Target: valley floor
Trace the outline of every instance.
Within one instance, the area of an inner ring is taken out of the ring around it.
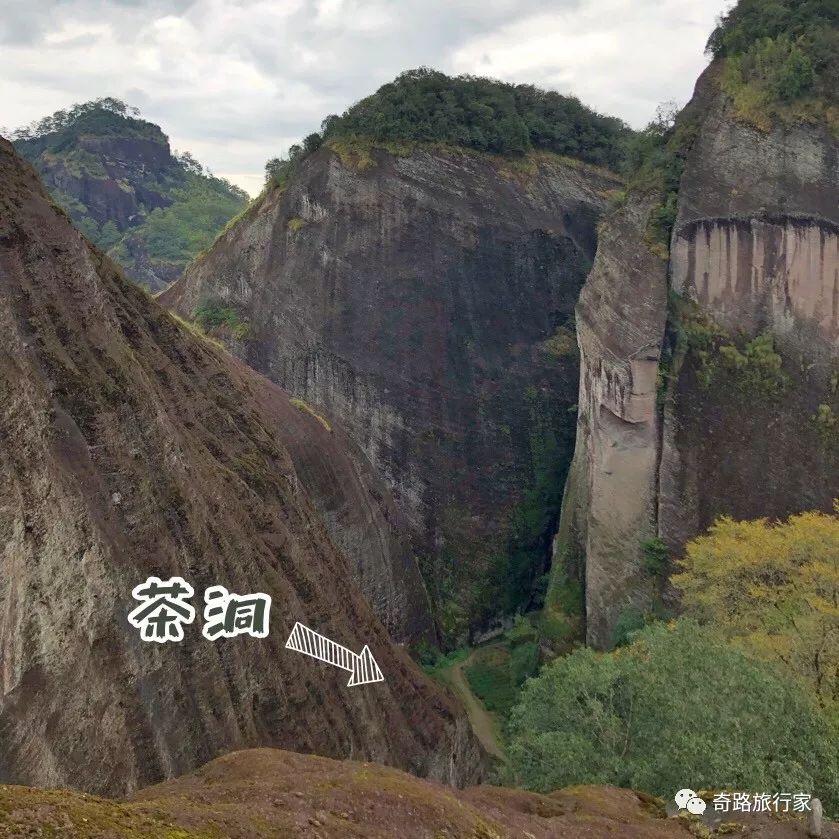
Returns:
[[[438,671],[437,676],[452,688],[465,707],[472,729],[483,747],[492,757],[502,761],[506,760],[502,742],[498,717],[487,710],[483,703],[473,692],[463,670],[473,663],[477,650],[472,650],[467,658],[456,662],[450,667]]]

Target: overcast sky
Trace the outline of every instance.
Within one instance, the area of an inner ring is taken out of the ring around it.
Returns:
[[[486,75],[514,82],[528,82],[578,96],[588,105],[642,128],[662,101],[687,102],[697,76],[708,62],[702,51],[717,16],[731,5],[730,0],[349,0],[0,0],[0,124],[13,128],[75,103],[112,95],[140,108],[144,117],[161,125],[176,150],[189,150],[208,167],[254,193],[260,189],[265,159],[285,152],[290,144],[318,127],[325,114],[338,113],[403,70],[425,65],[448,72]]]

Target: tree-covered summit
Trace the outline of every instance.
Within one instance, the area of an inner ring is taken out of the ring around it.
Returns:
[[[722,18],[708,41],[707,51],[725,62],[723,88],[730,94],[742,116],[760,128],[768,128],[776,117],[789,121],[811,121],[823,118],[839,132],[837,80],[839,76],[839,0],[742,0]]]
[[[10,132],[10,138],[16,143],[25,143],[27,148],[58,152],[76,136],[87,133],[100,136],[134,137],[154,140],[165,144],[169,141],[159,126],[140,118],[138,109],[112,97],[104,97],[84,103],[77,103],[67,109],[61,109],[30,124]]]
[[[342,116],[328,116],[323,125],[325,139],[337,137],[369,137],[378,141],[440,142],[503,155],[521,155],[533,149],[542,149],[578,158],[594,164],[616,168],[622,157],[621,144],[629,129],[621,120],[601,115],[583,105],[578,99],[528,85],[514,85],[486,78],[465,75],[452,77],[428,67],[407,71],[348,109]]]

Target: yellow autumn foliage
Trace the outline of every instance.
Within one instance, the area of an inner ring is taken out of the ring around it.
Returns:
[[[718,518],[705,535],[695,538],[687,545],[680,572],[671,580],[681,592],[686,613],[701,622],[711,624],[757,656],[777,662],[810,684],[821,705],[835,712],[839,709],[839,501],[833,514],[807,511],[780,522],[767,520],[735,521],[727,517]]]

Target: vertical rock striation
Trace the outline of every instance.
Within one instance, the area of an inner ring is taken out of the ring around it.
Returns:
[[[188,318],[205,302],[218,300],[237,308],[250,325],[250,335],[240,353],[250,365],[339,421],[388,485],[412,532],[415,553],[431,559],[432,578],[461,573],[457,598],[467,606],[470,586],[486,574],[486,560],[503,545],[504,522],[534,479],[534,437],[542,426],[569,417],[577,386],[576,352],[555,353],[547,342],[569,319],[594,252],[596,221],[617,181],[607,173],[546,154],[535,154],[518,165],[473,153],[418,148],[398,156],[374,147],[360,156],[339,145],[308,156],[283,189],[272,189],[160,298]],[[572,429],[569,425],[558,457],[570,459]],[[367,556],[356,562],[362,578],[376,575],[363,570]]]
[[[741,518],[784,516],[803,509],[828,509],[839,492],[839,458],[815,422],[820,411],[838,411],[836,382],[839,371],[839,148],[827,129],[817,125],[782,125],[763,133],[740,122],[717,85],[718,67],[713,64],[700,79],[688,114],[698,125],[682,174],[668,266],[643,245],[651,205],[636,197],[604,222],[594,267],[585,284],[577,313],[582,366],[577,444],[555,545],[552,593],[563,576],[585,566],[587,635],[590,643],[601,648],[613,644],[615,624],[626,607],[648,608],[656,585],[641,563],[641,541],[658,535],[676,557],[687,541],[723,514]],[[724,366],[724,359],[693,353],[677,308],[686,306],[732,347],[769,335],[782,362],[777,391],[769,394],[745,376],[709,376],[710,365]],[[665,348],[659,391],[661,409],[656,409],[656,369]],[[668,314],[666,274],[676,307]]]
[[[352,582],[347,561],[331,541],[316,508],[340,518],[358,507],[367,511],[373,529],[389,504],[369,476],[355,472],[339,438],[291,403],[285,393],[210,343],[189,333],[84,240],[46,196],[32,169],[0,141],[0,456],[0,780],[43,786],[70,785],[99,793],[120,794],[191,769],[224,751],[260,744],[379,761],[455,783],[480,775],[481,755],[464,716],[391,640]],[[178,644],[145,644],[127,621],[132,589],[149,576],[183,576],[195,587],[198,618]],[[273,600],[269,637],[207,641],[201,637],[202,593],[216,583],[240,594],[265,591]],[[345,673],[285,650],[284,642],[297,619],[358,651],[367,643],[385,675],[385,682],[349,690]],[[362,529],[363,514],[357,513],[351,526]]]
[[[601,224],[597,255],[576,309],[581,365],[576,449],[565,493],[562,516],[554,547],[551,591],[554,596],[563,573],[580,574],[584,570],[586,598],[586,642],[599,647],[609,646],[617,618],[627,608],[647,609],[653,589],[643,585],[642,541],[655,535],[657,448],[660,424],[656,403],[658,366],[667,308],[666,263],[644,242],[644,230],[653,200],[633,198]]]

